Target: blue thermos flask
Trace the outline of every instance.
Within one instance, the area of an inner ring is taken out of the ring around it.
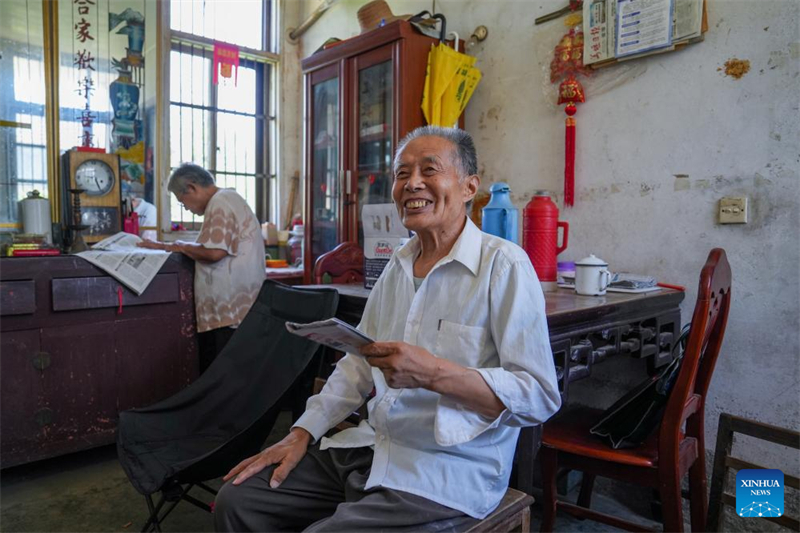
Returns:
[[[494,183],[490,189],[491,197],[489,202],[483,209],[482,228],[484,232],[503,238],[515,243],[518,243],[518,211],[513,205],[509,196],[510,188],[506,183]]]

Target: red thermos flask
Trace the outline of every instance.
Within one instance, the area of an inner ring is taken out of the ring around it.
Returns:
[[[557,286],[557,255],[565,250],[568,244],[568,231],[569,227],[567,222],[558,220],[559,211],[555,203],[551,199],[547,191],[536,191],[532,199],[523,210],[523,248],[527,253],[532,263],[544,290],[555,290]],[[563,227],[562,245],[558,246],[558,227]]]

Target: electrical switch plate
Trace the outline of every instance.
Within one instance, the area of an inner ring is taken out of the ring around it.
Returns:
[[[747,197],[724,197],[719,200],[719,224],[746,224],[748,221],[748,206]]]

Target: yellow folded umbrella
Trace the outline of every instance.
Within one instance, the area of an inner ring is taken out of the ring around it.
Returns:
[[[481,78],[481,73],[474,65],[476,58],[456,51],[443,43],[432,45],[428,58],[427,71],[421,108],[429,125],[450,127],[454,126],[467,104]]]

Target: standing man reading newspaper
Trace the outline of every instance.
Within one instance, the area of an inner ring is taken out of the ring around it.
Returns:
[[[182,253],[195,261],[194,292],[199,345],[200,368],[201,374],[224,347],[253,304],[266,277],[264,244],[257,218],[246,202],[236,191],[217,187],[213,177],[207,170],[195,164],[185,163],[176,169],[169,178],[168,188],[183,206],[194,214],[205,216],[197,242],[178,241],[170,243],[144,241],[138,246]]]
[[[235,466],[216,499],[215,524],[218,531],[458,531],[493,512],[507,489],[519,428],[543,423],[561,406],[548,334],[543,292],[526,253],[513,243],[481,232],[465,214],[480,185],[473,141],[465,131],[425,126],[409,134],[399,145],[394,162],[393,198],[403,224],[417,235],[395,253],[369,297],[359,329],[376,342],[342,358],[321,392],[309,399],[306,411],[283,440]],[[369,420],[326,439],[322,436],[364,402],[374,386],[376,394],[368,403]]]

